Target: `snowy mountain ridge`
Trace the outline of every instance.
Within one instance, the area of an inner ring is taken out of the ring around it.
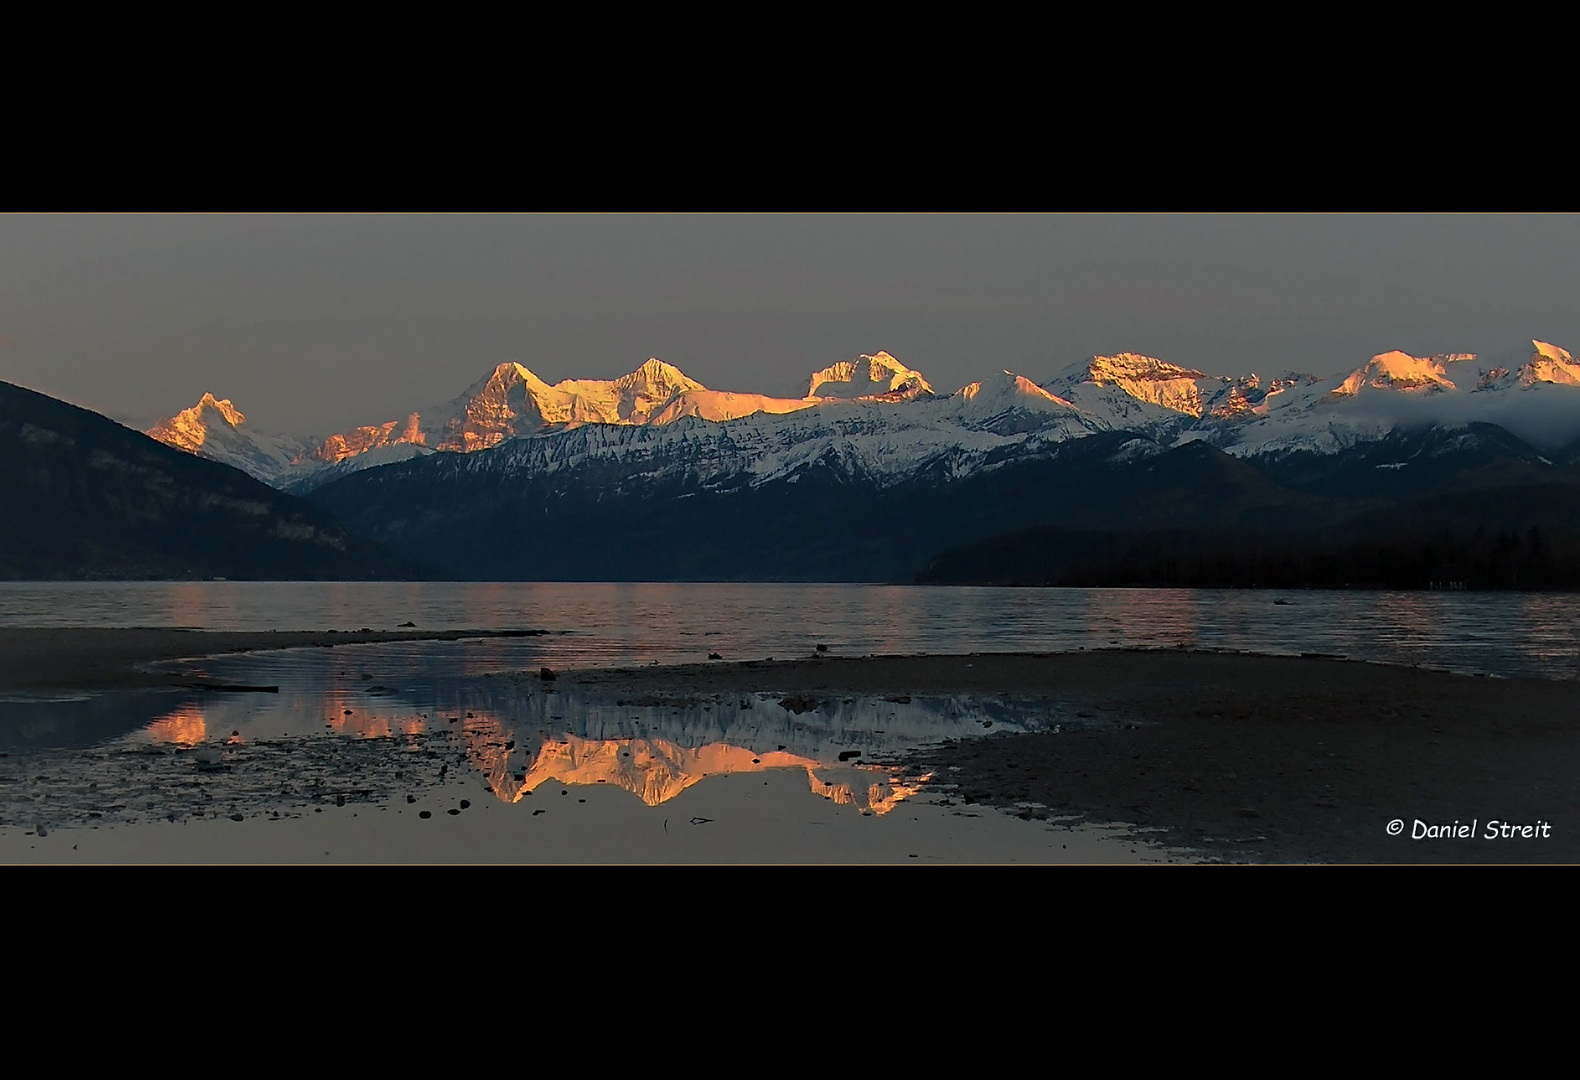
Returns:
[[[585,425],[544,435],[513,440],[488,453],[459,460],[453,467],[466,471],[480,470],[511,476],[569,474],[601,460],[620,462],[628,481],[682,475],[702,485],[743,482],[753,486],[788,477],[815,463],[834,466],[844,475],[864,477],[884,486],[930,470],[948,478],[970,472],[1011,449],[1022,455],[1036,453],[1039,447],[1107,429],[1106,425],[1022,378],[1010,376],[965,388],[948,398],[915,401],[903,409],[877,398],[824,401],[815,407],[782,414],[758,413],[718,423],[688,416],[663,425]]]
[[[461,467],[552,474],[604,459],[661,475],[681,468],[705,484],[735,477],[757,485],[820,461],[885,484],[929,472],[952,477],[1100,431],[1136,431],[1158,449],[1202,439],[1237,457],[1307,451],[1330,454],[1406,426],[1493,422],[1534,443],[1556,445],[1580,436],[1580,365],[1559,346],[1537,341],[1523,363],[1488,361],[1461,352],[1422,357],[1390,350],[1341,375],[1213,375],[1134,352],[1092,357],[1042,384],[1006,370],[941,397],[923,376],[884,351],[831,365],[810,377],[807,397],[800,399],[711,390],[664,361],[650,359],[630,374],[611,380],[569,379],[550,385],[519,363],[500,364],[449,403],[318,440],[254,432],[233,404],[206,395],[196,404],[147,432],[168,444],[234,465],[276,486],[315,487],[349,472],[440,452],[486,456]]]
[[[145,434],[170,446],[238,468],[256,478],[272,484],[286,473],[294,462],[310,451],[312,439],[258,432],[247,425],[245,416],[227,399],[218,399],[206,392],[195,405],[155,424]]]

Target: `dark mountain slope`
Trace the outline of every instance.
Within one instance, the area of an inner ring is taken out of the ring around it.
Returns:
[[[1139,455],[1131,434],[1101,434],[1057,444],[1048,455],[999,461],[960,480],[927,474],[885,487],[829,456],[788,476],[753,488],[747,481],[701,484],[685,472],[648,459],[634,466],[605,461],[573,470],[521,473],[493,465],[510,459],[495,451],[433,457],[361,472],[320,488],[313,494],[353,528],[412,558],[441,562],[455,575],[471,578],[570,580],[909,580],[940,550],[1029,526],[1056,524],[1084,529],[1207,526],[1250,530],[1307,527],[1381,503],[1291,492],[1252,466],[1202,443]]]
[[[355,579],[424,577],[422,569],[349,532],[321,506],[281,493],[232,468],[173,449],[89,411],[10,384],[0,383],[0,578],[116,578]]]
[[[1276,482],[1291,489],[1311,493],[1402,501],[1432,494],[1481,488],[1554,483],[1580,483],[1580,472],[1560,459],[1556,464],[1505,429],[1488,423],[1473,423],[1460,428],[1434,427],[1392,431],[1382,438],[1330,454],[1304,451],[1253,458],[1252,462]]]
[[[932,559],[915,580],[933,584],[1225,587],[1425,588],[1450,583],[1478,589],[1580,589],[1580,484],[1566,481],[1444,492],[1369,510],[1315,529],[1273,531],[1211,527],[1092,529],[1049,527],[1021,530],[948,549]]]

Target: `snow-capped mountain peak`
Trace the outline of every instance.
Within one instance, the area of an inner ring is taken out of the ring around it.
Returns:
[[[1139,353],[1123,352],[1118,354],[1093,356],[1085,370],[1089,381],[1099,385],[1110,382],[1119,383],[1123,381],[1146,382],[1163,382],[1204,378],[1203,373]]]
[[[704,384],[690,378],[677,368],[656,358],[650,358],[636,370],[613,380],[567,379],[550,386],[539,383],[530,388],[530,400],[525,406],[540,419],[536,429],[554,425],[572,425],[588,423],[645,424],[681,394],[706,391]],[[516,434],[531,434],[519,425]]]
[[[304,438],[258,432],[248,425],[244,414],[228,399],[218,399],[206,391],[195,405],[155,424],[146,432],[150,437],[176,448],[233,466],[271,484],[279,482],[291,462],[306,450],[311,441]]]
[[[206,409],[211,409],[219,414],[231,427],[238,427],[246,422],[246,418],[239,410],[234,407],[229,399],[216,399],[210,392],[205,392],[196,407],[199,411]]]
[[[1052,393],[1028,379],[1005,369],[982,381],[971,383],[951,396],[980,407],[1008,407],[1012,406],[1049,407],[1061,409],[1076,409],[1071,402]]]
[[[245,416],[227,399],[218,399],[206,391],[195,405],[155,424],[148,432],[151,436],[170,445],[197,454],[210,436],[210,429],[217,423],[235,429],[245,424]]]
[[[637,370],[614,381],[615,388],[635,390],[653,396],[662,396],[666,399],[676,393],[692,390],[707,389],[701,383],[688,377],[676,367],[656,358],[649,358]]]
[[[1203,439],[1237,456],[1302,451],[1328,453],[1408,427],[1488,422],[1555,448],[1580,435],[1580,363],[1557,345],[1533,340],[1530,354],[1518,349],[1492,361],[1461,352],[1419,356],[1397,350],[1381,353],[1346,374],[1216,375],[1135,352],[1092,356],[1042,385],[1006,369],[940,397],[921,375],[884,351],[833,364],[812,376],[804,399],[713,390],[656,357],[616,379],[566,379],[551,385],[519,362],[500,363],[450,403],[317,440],[261,435],[231,402],[206,393],[196,405],[154,426],[148,434],[185,450],[227,462],[277,486],[314,486],[338,474],[440,451],[469,453],[523,440],[508,456],[514,468],[559,470],[576,460],[600,458],[682,462],[699,476],[751,475],[753,484],[784,476],[829,453],[863,474],[895,481],[925,469],[954,475],[1009,456],[1042,453],[1053,443],[1104,431],[1136,431],[1156,446]]]
[[[1532,343],[1535,351],[1535,356],[1543,357],[1551,360],[1568,364],[1572,364],[1573,360],[1569,352],[1559,346],[1533,339]]]
[[[1580,385],[1580,364],[1576,364],[1570,353],[1563,348],[1541,341],[1533,340],[1534,353],[1522,369],[1520,375],[1520,383],[1529,386],[1539,382],[1569,385]]]
[[[1213,378],[1199,371],[1138,353],[1125,352],[1091,357],[1089,361],[1066,368],[1063,374],[1042,386],[1053,394],[1118,429],[1175,426],[1202,418],[1224,404],[1230,391],[1237,386],[1243,391],[1259,386],[1253,375],[1247,379]]]
[[[1105,356],[1095,356],[1088,365],[1083,381],[1097,387],[1113,385],[1123,391],[1128,397],[1187,416],[1200,417],[1203,411],[1201,381],[1207,378],[1202,372],[1186,368],[1141,354],[1127,352]]]
[[[933,394],[933,388],[920,373],[907,367],[886,351],[870,355],[864,354],[855,360],[838,362],[813,374],[810,379],[807,397],[858,398],[882,397],[891,398],[909,398]]]
[[[1021,433],[1037,433],[1045,438],[1075,437],[1110,428],[1110,424],[1022,376],[1004,369],[984,380],[967,385],[945,400],[943,408],[954,415],[955,421],[964,427],[993,432],[1005,436]]]
[[[1395,350],[1373,356],[1367,365],[1352,372],[1331,392],[1338,397],[1352,396],[1367,388],[1412,392],[1438,392],[1455,390],[1456,386],[1447,376],[1445,363],[1472,359],[1464,354],[1449,354],[1427,357],[1417,357],[1401,351]]]

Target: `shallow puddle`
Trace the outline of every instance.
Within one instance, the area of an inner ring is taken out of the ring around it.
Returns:
[[[632,701],[469,667],[454,647],[403,645],[243,654],[183,663],[175,668],[195,682],[271,689],[113,694],[77,701],[0,701],[0,827],[7,859],[74,846],[89,829],[96,859],[267,860],[318,857],[320,836],[336,836],[321,858],[363,861],[850,861],[909,857],[967,861],[1134,861],[1149,854],[1128,837],[1092,847],[1101,831],[1057,829],[990,811],[956,808],[898,762],[905,750],[946,739],[1070,723],[994,698],[787,697],[769,694],[648,696]],[[263,834],[186,829],[207,822],[269,824]],[[373,828],[372,819],[402,822],[396,833]],[[948,855],[898,850],[942,844]],[[150,842],[144,825],[166,840]]]

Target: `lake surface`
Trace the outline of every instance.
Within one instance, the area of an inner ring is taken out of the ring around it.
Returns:
[[[0,583],[0,626],[176,626],[218,630],[389,629],[409,621],[421,628],[547,629],[550,637],[493,642],[467,652],[476,666],[616,666],[697,662],[716,652],[726,660],[801,657],[823,644],[835,655],[1055,651],[1118,647],[1215,649],[1283,654],[1319,653],[1493,675],[1571,679],[1580,676],[1580,594],[1522,593],[1103,589],[1032,589],[850,585],[634,583]]]
[[[334,583],[0,583],[0,624],[15,626],[177,626],[217,630],[543,628],[547,636],[285,650],[192,659],[177,666],[214,682],[278,686],[278,693],[142,692],[0,702],[0,858],[168,861],[486,861],[1135,861],[1174,857],[1126,834],[1054,826],[960,805],[894,764],[909,748],[942,740],[1018,730],[1061,730],[1089,724],[1053,702],[1025,703],[990,696],[794,699],[751,693],[629,702],[510,675],[539,668],[808,657],[822,644],[830,656],[1178,647],[1289,654],[1316,653],[1506,676],[1576,678],[1578,597],[1565,594],[1070,590],[841,585]]]
[[[275,650],[178,661],[168,666],[202,681],[275,687],[273,692],[120,691],[68,699],[0,699],[0,861],[315,861],[464,862],[1040,861],[1107,862],[1167,858],[1119,830],[1052,826],[957,804],[897,761],[910,748],[947,739],[1089,724],[1056,704],[1019,702],[988,695],[786,697],[771,693],[647,694],[635,701],[519,675],[486,638]]]

